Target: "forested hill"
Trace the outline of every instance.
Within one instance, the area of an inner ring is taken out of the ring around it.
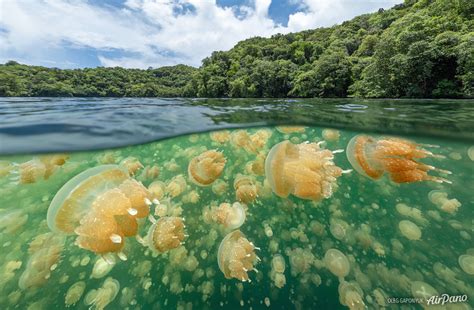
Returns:
[[[409,97],[432,98],[474,98],[474,0],[408,0],[393,8],[359,16],[340,25],[265,38],[256,37],[240,42],[232,50],[215,52],[203,61],[201,67],[197,69],[183,65],[144,70],[116,68],[106,68],[63,70],[21,65],[11,62],[0,66],[0,95],[7,96],[160,96],[164,97],[181,96],[216,97],[339,97],[398,98]]]

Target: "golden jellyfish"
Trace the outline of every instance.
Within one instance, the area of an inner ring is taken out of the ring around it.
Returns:
[[[140,180],[151,180],[155,179],[159,176],[160,172],[160,168],[158,166],[154,165],[152,166],[146,166],[141,173],[139,177]]]
[[[225,236],[220,245],[218,251],[218,264],[219,268],[227,279],[235,278],[244,282],[246,281],[250,281],[248,274],[249,271],[258,271],[253,267],[259,259],[254,250],[259,248],[255,247],[253,243],[247,240],[243,233],[239,230],[235,231],[231,232]]]
[[[179,174],[180,175],[177,175],[167,182],[165,189],[165,193],[169,194],[171,198],[174,198],[180,195],[186,190],[187,184],[185,179],[183,175]]]
[[[221,175],[225,165],[226,160],[223,153],[215,150],[209,150],[193,158],[190,162],[188,166],[188,174],[192,182],[200,186],[207,186],[211,184]]]
[[[48,179],[56,170],[60,166],[64,165],[69,156],[64,154],[57,154],[53,155],[48,155],[42,156],[20,164],[19,167],[19,182],[22,184],[26,184],[33,183],[41,179]]]
[[[23,290],[31,288],[37,288],[42,286],[47,282],[50,277],[51,273],[55,268],[60,259],[65,240],[64,236],[51,233],[46,233],[37,236],[31,243],[28,252],[30,255],[26,268],[19,279],[18,286]]]
[[[265,175],[274,193],[279,197],[286,198],[291,194],[299,198],[317,201],[332,196],[334,190],[337,186],[336,180],[344,171],[333,163],[334,154],[341,151],[332,151],[320,148],[320,143],[303,143],[295,145],[287,140],[275,145],[269,152],[265,161]]]
[[[185,227],[182,217],[162,217],[151,226],[148,232],[146,239],[147,245],[154,251],[161,253],[163,253],[178,247],[182,244],[185,237],[184,229]]]
[[[258,191],[257,184],[254,178],[250,176],[239,174],[238,173],[234,181],[234,187],[236,194],[236,199],[243,203],[248,204],[254,201],[257,197]]]
[[[223,144],[230,140],[230,132],[227,130],[223,130],[221,131],[216,131],[210,132],[210,136],[211,140],[220,144]]]
[[[124,237],[137,235],[138,225],[137,219],[145,217],[149,214],[149,207],[152,203],[149,199],[149,192],[142,184],[129,177],[128,171],[117,165],[103,165],[86,170],[72,178],[57,192],[50,205],[47,215],[47,223],[51,231],[77,235],[76,244],[80,247],[101,254],[112,252],[120,252],[124,245]]]
[[[212,184],[212,191],[215,195],[220,196],[225,194],[226,192],[227,194],[228,186],[228,185],[224,180],[218,179]]]
[[[342,252],[336,249],[330,249],[326,251],[324,258],[324,262],[327,269],[328,268],[330,272],[337,276],[341,280],[349,274],[350,268],[349,260],[347,258]]]
[[[0,233],[6,233],[11,234],[17,232],[20,228],[24,226],[28,219],[28,214],[24,213],[24,211],[20,209],[21,210],[16,210],[0,211]]]
[[[414,223],[408,220],[403,220],[399,222],[399,228],[403,236],[410,240],[418,240],[422,237],[422,233],[419,227]]]
[[[252,154],[258,153],[260,149],[264,147],[271,135],[271,131],[262,129],[251,135],[245,130],[237,130],[231,133],[231,142],[234,147],[238,149],[244,149],[248,153],[254,153]]]
[[[86,283],[84,281],[81,281],[74,283],[68,290],[65,297],[65,306],[68,307],[75,305],[80,299],[82,296],[86,287]]]
[[[273,256],[271,264],[272,268],[275,272],[282,273],[284,273],[286,265],[285,262],[285,260],[281,254],[277,254]]]
[[[363,301],[363,292],[359,285],[355,283],[343,281],[339,285],[338,290],[340,303],[348,307],[352,310],[362,310],[367,309]]]
[[[148,191],[149,191],[152,198],[153,199],[157,199],[159,200],[163,198],[165,191],[166,185],[161,181],[153,181],[148,187]]]
[[[244,206],[240,202],[236,202],[231,205],[230,203],[221,203],[213,212],[213,217],[216,222],[223,225],[226,229],[236,229],[240,227],[244,223],[246,218],[246,214]]]
[[[422,181],[432,181],[440,183],[452,183],[448,180],[440,177],[429,175],[428,171],[437,171],[441,173],[450,174],[451,172],[434,167],[423,163],[418,160],[429,157],[442,158],[442,157],[422,148],[421,145],[408,140],[392,137],[384,137],[376,138],[365,135],[357,135],[351,139],[347,147],[347,158],[355,170],[360,174],[373,179],[378,179],[382,177],[384,173],[388,173],[392,181],[396,183],[408,183]]]
[[[470,255],[466,254],[465,255],[461,255],[458,259],[458,262],[462,270],[466,273],[470,275],[474,275],[474,255]]]
[[[144,167],[143,165],[137,158],[133,157],[128,157],[124,159],[120,162],[121,167],[122,166],[125,167],[130,175],[135,175],[136,172],[140,169]]]
[[[306,127],[298,126],[277,126],[276,128],[280,133],[287,134],[298,133],[302,133],[305,131]]]
[[[339,141],[340,136],[340,132],[338,130],[332,129],[324,129],[322,132],[322,137],[323,137],[325,141],[335,142]]]
[[[120,290],[120,285],[118,281],[110,277],[105,280],[103,284],[100,288],[89,291],[86,295],[84,301],[86,305],[91,307],[88,309],[95,309],[102,310],[114,300],[118,294]]]

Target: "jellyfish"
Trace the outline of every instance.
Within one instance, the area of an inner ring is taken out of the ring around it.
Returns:
[[[236,199],[243,203],[248,204],[254,201],[257,197],[258,191],[256,182],[253,177],[240,174],[238,174],[234,180],[234,188],[236,192]]]
[[[127,157],[120,162],[120,165],[127,169],[128,173],[132,176],[140,169],[144,167],[143,165],[137,158],[133,157]]]
[[[94,264],[91,275],[90,277],[93,278],[97,279],[102,278],[108,274],[113,268],[115,265],[115,259],[107,257],[107,261],[104,257],[99,257]]]
[[[3,160],[0,160],[0,177],[2,177],[8,175],[12,171],[14,166],[11,162]]]
[[[230,132],[227,130],[223,130],[221,131],[214,131],[210,133],[210,136],[211,140],[220,144],[223,144],[227,142],[230,138]]]
[[[86,283],[83,281],[79,281],[75,283],[68,289],[68,290],[65,297],[65,307],[69,307],[74,305],[79,301],[83,294],[86,286]]]
[[[165,190],[165,193],[169,194],[172,198],[176,197],[180,195],[185,191],[187,186],[186,181],[183,175],[179,174],[180,175],[177,175],[167,182]]]
[[[340,136],[340,132],[338,130],[332,129],[324,129],[322,132],[322,136],[326,141],[335,142],[339,141]]]
[[[437,290],[427,283],[420,281],[415,281],[411,283],[411,292],[413,297],[420,298],[426,302],[430,297],[434,296],[438,296],[440,294],[436,291]]]
[[[306,127],[298,126],[277,126],[276,129],[281,133],[285,134],[298,133],[302,133],[305,131]]]
[[[52,232],[61,232],[67,234],[77,234],[76,243],[79,247],[101,254],[112,252],[120,252],[124,245],[124,238],[136,235],[138,228],[137,219],[145,217],[149,214],[149,192],[142,184],[130,178],[127,170],[115,165],[103,165],[86,170],[69,180],[56,194],[49,207],[47,215],[47,223]]]
[[[64,236],[51,233],[46,233],[37,236],[31,243],[28,252],[30,256],[28,260],[26,268],[19,279],[18,286],[23,290],[31,288],[37,288],[43,286],[48,280],[55,265],[59,262],[64,245],[65,240]]]
[[[462,255],[458,258],[458,262],[462,270],[466,273],[470,275],[474,275],[474,256],[472,255],[464,254],[466,255]]]
[[[213,183],[221,174],[225,166],[226,160],[222,152],[214,150],[209,150],[197,156],[192,159],[188,166],[188,174],[192,182],[200,186],[207,186]]]
[[[284,273],[285,269],[285,261],[282,255],[280,254],[276,254],[272,259],[271,265],[273,270],[278,273]]]
[[[359,285],[356,283],[343,281],[339,285],[338,289],[339,295],[339,299],[341,304],[347,306],[352,310],[361,310],[366,309],[365,305],[362,298],[363,292]]]
[[[92,309],[102,310],[114,300],[118,294],[120,290],[120,285],[118,281],[110,277],[105,280],[103,284],[100,288],[92,290],[87,293],[85,297],[85,304]]]
[[[353,137],[347,146],[347,157],[353,168],[360,174],[373,179],[378,179],[382,177],[384,173],[388,173],[392,181],[396,183],[408,183],[422,181],[432,181],[440,183],[452,183],[448,180],[440,177],[429,175],[428,171],[437,171],[441,173],[450,174],[448,170],[442,170],[430,165],[424,164],[418,160],[429,157],[442,158],[442,157],[422,148],[421,145],[405,139],[390,137],[385,137],[375,138],[365,135],[358,135]]]
[[[154,165],[152,166],[146,166],[141,173],[139,177],[140,180],[151,180],[155,179],[159,176],[160,172],[160,170],[158,166]]]
[[[147,244],[149,248],[159,253],[163,253],[175,248],[179,247],[183,242],[185,235],[184,230],[185,226],[182,218],[178,217],[162,217],[151,226],[148,232],[146,239]]]
[[[453,198],[454,199],[449,199],[447,193],[439,190],[432,190],[428,195],[430,201],[434,204],[442,211],[452,214],[456,213],[458,210],[462,205],[457,199]]]
[[[149,191],[152,198],[153,199],[157,199],[159,200],[163,198],[165,191],[165,189],[166,185],[161,181],[153,181],[148,187],[148,191]]]
[[[313,143],[303,143],[295,145],[288,141],[284,141],[272,147],[268,154],[265,163],[265,175],[274,193],[279,197],[286,198],[291,194],[299,198],[317,201],[332,196],[334,190],[337,186],[336,180],[344,171],[333,163],[333,152],[320,148],[319,144]]]
[[[212,184],[212,191],[215,195],[220,196],[226,193],[228,189],[228,185],[224,180],[218,179]]]
[[[56,154],[54,155],[48,155],[42,156],[20,164],[19,167],[19,182],[22,184],[26,184],[33,183],[41,179],[47,180],[56,170],[60,166],[64,165],[69,156],[65,154]]]
[[[422,233],[419,227],[414,223],[408,220],[403,220],[399,222],[399,228],[403,236],[410,240],[419,240],[421,237]]]
[[[28,219],[28,215],[24,211],[20,209],[21,210],[10,210],[6,211],[0,210],[0,233],[6,233],[11,234],[16,232],[25,225]]]
[[[346,256],[340,251],[336,249],[330,249],[325,252],[324,261],[325,265],[330,271],[332,273],[338,277],[341,282],[343,278],[349,274],[350,269],[350,265],[348,260]]]
[[[247,281],[251,282],[248,273],[249,271],[256,270],[254,266],[259,259],[255,253],[255,249],[260,249],[253,245],[253,243],[247,240],[243,233],[239,230],[231,232],[225,236],[220,245],[218,251],[218,264],[219,268],[227,279],[235,278],[244,282]]]
[[[271,131],[263,129],[258,131],[251,135],[247,131],[243,130],[239,130],[235,131],[231,134],[231,142],[234,147],[238,149],[244,149],[247,153],[256,154],[264,147],[268,140],[271,135]]]
[[[232,204],[227,203],[223,203],[213,210],[213,217],[216,222],[223,225],[225,228],[234,230],[240,227],[244,223],[246,218],[246,214],[244,206],[240,202],[236,202]]]

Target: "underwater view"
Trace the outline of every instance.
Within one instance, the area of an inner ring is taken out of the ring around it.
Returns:
[[[8,137],[5,122],[1,131],[3,141],[0,171],[0,309],[6,309],[196,309],[319,309],[423,309],[471,309],[474,304],[473,179],[474,144],[470,138],[471,132],[457,134],[463,123],[459,122],[443,135],[436,135],[440,130],[417,132],[423,122],[399,119],[406,131],[399,134],[386,121],[365,131],[348,128],[343,121],[328,125],[276,125],[256,126],[244,115],[237,121],[217,121],[204,112],[196,117],[206,119],[205,128],[183,123],[195,132],[135,145],[78,151],[87,136],[73,143],[70,152],[40,153],[49,147],[39,139],[29,148],[37,153],[26,152]],[[163,115],[157,117],[169,132],[181,126]],[[57,135],[72,141],[74,133],[58,130]],[[329,109],[333,115],[341,114],[339,102]],[[362,120],[361,113],[353,111],[346,114]],[[380,118],[388,120],[393,110],[388,109]],[[72,123],[76,114],[71,113],[66,119]],[[317,112],[306,108],[307,116]],[[376,109],[367,104],[366,112]]]

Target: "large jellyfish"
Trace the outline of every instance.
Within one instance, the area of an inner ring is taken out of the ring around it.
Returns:
[[[227,279],[234,278],[243,281],[250,281],[248,274],[249,271],[256,270],[254,266],[259,259],[254,252],[258,248],[254,246],[252,242],[248,241],[240,230],[236,230],[226,235],[219,246],[218,255],[218,265],[220,269],[224,274]]]
[[[347,157],[354,169],[362,175],[366,176],[373,179],[378,179],[382,177],[384,173],[388,173],[392,181],[396,183],[408,183],[422,181],[432,181],[440,183],[446,182],[450,184],[450,181],[440,177],[429,175],[428,171],[436,171],[450,175],[449,171],[439,169],[429,165],[419,162],[418,160],[429,157],[442,157],[422,148],[421,145],[405,139],[390,137],[384,137],[376,138],[365,135],[357,135],[351,139],[347,147]]]
[[[337,186],[336,179],[343,173],[342,169],[336,166],[333,161],[333,152],[320,148],[319,144],[313,143],[303,143],[295,145],[288,141],[284,141],[272,147],[268,154],[265,163],[265,175],[274,193],[280,197],[286,198],[291,194],[300,198],[317,201],[321,199],[330,197],[333,193],[333,189]]]
[[[137,218],[146,217],[149,213],[149,192],[142,184],[130,178],[127,170],[115,165],[104,165],[89,169],[79,174],[67,182],[57,193],[53,199],[48,210],[47,217],[48,226],[52,231],[79,235],[75,243],[80,247],[98,253],[120,252],[124,244],[124,237],[135,236],[138,229]]]
[[[188,166],[188,173],[190,178],[192,182],[200,186],[207,186],[213,183],[221,174],[224,168],[226,160],[223,154],[215,150],[209,150],[193,158],[190,162]]]
[[[185,235],[184,230],[185,226],[182,218],[178,217],[162,217],[155,223],[151,226],[147,235],[146,240],[148,246],[154,251],[159,253],[163,253],[175,248],[179,247],[183,242]]]

